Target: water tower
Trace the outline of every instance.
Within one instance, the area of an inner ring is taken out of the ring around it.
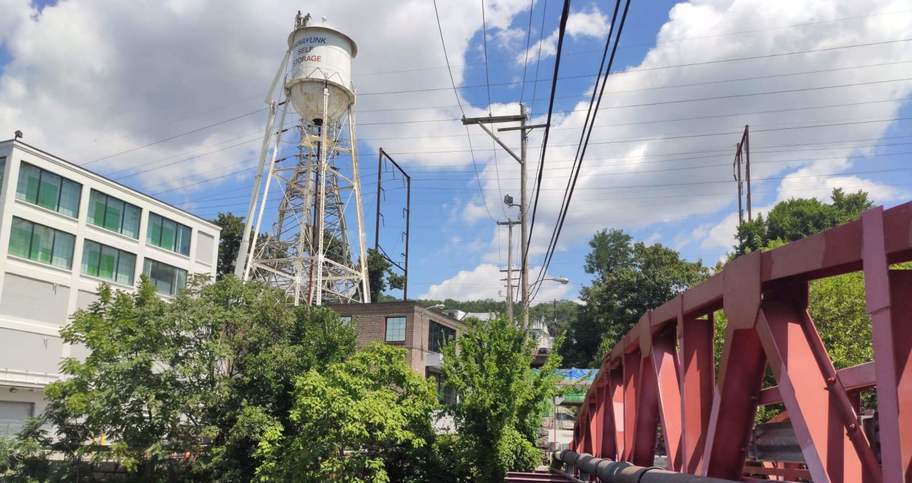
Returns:
[[[288,40],[288,48],[267,95],[268,117],[244,231],[235,269],[235,275],[246,280],[261,280],[286,291],[296,304],[309,304],[370,302],[367,268],[366,244],[353,109],[356,97],[351,80],[352,59],[357,55],[357,45],[347,35],[325,24],[312,24],[309,14],[303,18],[299,12]],[[282,153],[282,136],[287,131],[297,132],[296,146],[293,153]],[[288,105],[292,106],[299,119],[293,129],[285,127]],[[348,230],[352,220],[356,226],[351,238]],[[279,96],[274,95],[280,80],[283,84]]]

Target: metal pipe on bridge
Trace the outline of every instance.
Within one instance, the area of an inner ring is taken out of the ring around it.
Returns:
[[[587,453],[577,453],[571,450],[563,450],[552,453],[552,461],[557,470],[577,481],[587,482],[594,477],[600,482],[605,483],[735,483],[730,480],[697,476],[689,474],[669,471],[659,468],[638,466],[630,463],[595,457]]]

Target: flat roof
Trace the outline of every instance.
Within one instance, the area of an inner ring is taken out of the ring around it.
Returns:
[[[160,204],[181,212],[221,232],[221,227],[195,214],[152,196],[139,191],[107,177],[103,175],[41,149],[24,142],[19,139],[9,139],[0,141],[0,145],[10,143],[17,146],[31,150],[60,162],[64,163],[76,170],[80,171],[89,176],[94,176],[117,186],[138,196],[143,197]]]
[[[435,309],[430,309],[414,301],[389,301],[387,302],[357,303],[347,304],[328,304],[325,306],[338,312],[349,312],[343,309],[349,307],[359,313],[372,313],[379,314],[396,312],[399,309],[418,310],[432,315],[437,318],[445,319],[453,324],[463,327],[467,327],[466,323]]]

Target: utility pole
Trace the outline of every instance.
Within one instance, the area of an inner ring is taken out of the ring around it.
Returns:
[[[738,203],[739,225],[744,222],[744,212],[742,202],[745,193],[744,184],[746,180],[746,204],[747,218],[748,222],[752,221],[751,177],[750,172],[750,156],[749,133],[749,125],[745,125],[741,139],[736,145],[736,151],[733,163],[733,174],[737,185],[738,195]],[[742,178],[742,172],[744,173]]]
[[[495,223],[500,226],[507,225],[508,230],[507,268],[500,271],[506,271],[507,275],[506,280],[506,294],[507,316],[510,323],[514,323],[513,307],[512,268],[512,240],[513,226],[520,222],[508,220],[503,222],[499,221]]]
[[[522,257],[521,266],[521,283],[523,318],[523,326],[528,328],[529,294],[528,271],[528,248],[529,244],[527,223],[528,215],[527,180],[527,161],[526,163],[528,134],[531,129],[545,127],[546,124],[528,125],[526,107],[520,103],[520,115],[484,116],[471,118],[463,117],[462,121],[463,125],[470,125],[477,124],[486,133],[512,157],[520,164],[520,204],[506,203],[511,206],[516,206],[520,208],[521,241],[520,245]],[[520,122],[519,126],[496,129],[500,132],[519,130],[521,135],[521,145],[519,156],[501,140],[487,125],[505,122]]]

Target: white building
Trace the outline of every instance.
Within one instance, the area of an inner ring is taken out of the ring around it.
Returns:
[[[86,308],[95,300],[99,282],[106,282],[116,289],[132,290],[142,273],[149,275],[163,296],[171,296],[185,284],[189,274],[203,273],[215,276],[220,228],[207,221],[133,190],[17,140],[0,141],[0,311],[0,435],[17,431],[24,417],[40,414],[44,409],[43,387],[59,377],[58,367],[62,358],[84,356],[86,348],[63,343],[58,332],[77,309]]]

